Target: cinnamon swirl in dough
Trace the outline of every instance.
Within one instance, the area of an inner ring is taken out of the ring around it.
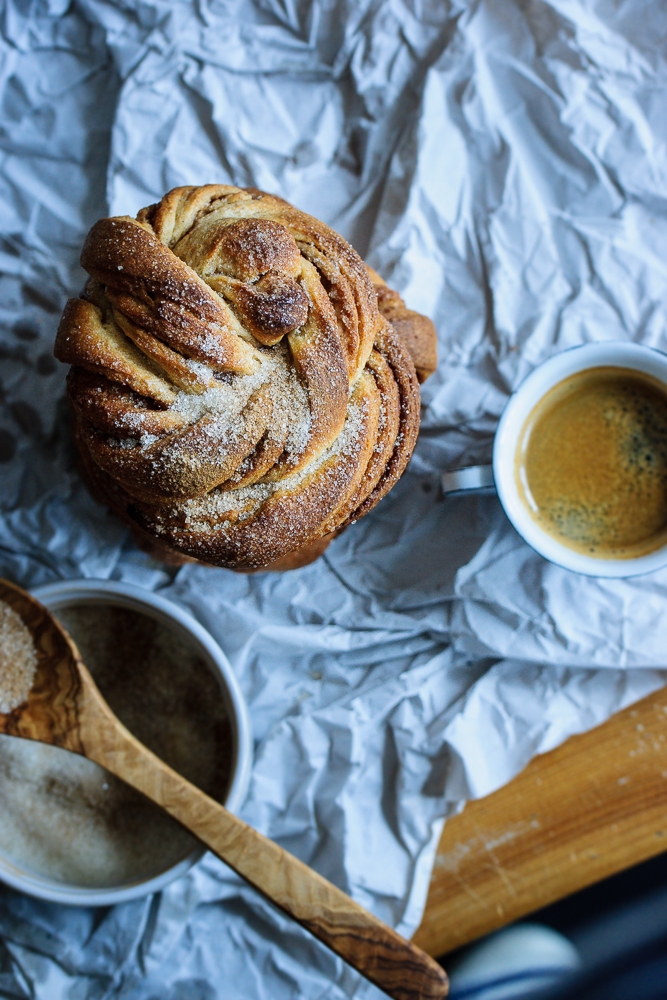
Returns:
[[[378,294],[360,257],[336,232],[274,196],[224,185],[178,188],[136,216],[101,219],[88,234],[80,261],[91,277],[82,296],[67,302],[57,335],[55,356],[71,365],[67,390],[74,410],[77,442],[85,472],[96,494],[133,525],[140,538],[171,562],[191,558],[236,569],[287,568],[317,557],[329,536],[372,509],[400,477],[412,453],[419,426],[419,391],[414,365],[403,339],[378,308]],[[388,288],[389,306],[406,323],[412,315]]]

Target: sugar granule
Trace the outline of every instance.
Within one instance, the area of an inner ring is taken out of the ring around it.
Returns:
[[[195,845],[191,836],[162,810],[93,762],[55,747],[0,734],[0,855],[16,867],[53,881],[81,887],[98,888],[134,884],[168,869],[186,857]],[[218,681],[195,646],[170,627],[129,609],[106,605],[86,605],[59,607],[55,614],[73,638],[104,697],[117,717],[154,753],[207,794],[222,802],[229,786],[233,757],[232,728]]]
[[[5,714],[9,713],[26,701],[34,680],[37,664],[37,655],[32,636],[20,617],[8,604],[0,600],[0,713]]]

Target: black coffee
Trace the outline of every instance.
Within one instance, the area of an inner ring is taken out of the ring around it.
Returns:
[[[554,538],[577,551],[603,558],[632,558],[653,551],[667,542],[667,389],[658,380],[635,370],[612,367],[598,367],[573,375],[554,387],[532,411],[523,429],[516,460],[516,475],[520,493],[533,518]]]

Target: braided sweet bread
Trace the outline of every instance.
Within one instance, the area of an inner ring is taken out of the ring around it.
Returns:
[[[330,535],[371,510],[400,477],[411,455],[419,428],[419,390],[412,360],[400,337],[378,310],[377,295],[361,258],[337,233],[273,195],[221,185],[177,188],[136,217],[105,218],[92,226],[80,260],[91,277],[82,296],[67,302],[57,335],[55,356],[71,365],[67,391],[74,410],[77,442],[85,472],[94,490],[144,537],[157,543],[163,556],[176,555],[236,569],[297,565],[320,553]]]

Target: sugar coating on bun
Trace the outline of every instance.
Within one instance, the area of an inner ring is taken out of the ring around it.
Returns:
[[[75,433],[84,471],[93,490],[162,555],[244,570],[300,564],[296,552],[322,552],[325,539],[372,509],[400,477],[412,453],[419,427],[419,385],[406,341],[378,309],[378,293],[362,260],[347,242],[327,226],[275,196],[225,185],[177,188],[136,216],[103,219],[94,225],[85,242],[80,262],[91,277],[82,295],[66,305],[57,335],[55,356],[71,365],[67,389],[75,416]],[[398,298],[391,306],[405,326],[411,315]]]

